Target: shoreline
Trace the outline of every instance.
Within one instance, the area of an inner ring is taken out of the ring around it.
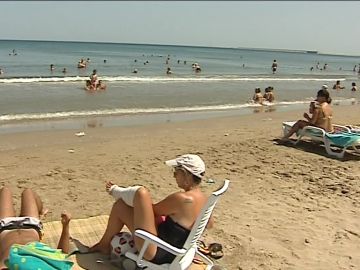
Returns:
[[[141,113],[118,115],[107,115],[76,117],[69,118],[49,119],[15,120],[0,123],[0,134],[5,134],[23,132],[57,130],[79,130],[83,131],[89,129],[107,127],[118,127],[150,125],[173,122],[185,122],[206,119],[213,119],[227,117],[241,117],[247,115],[266,113],[266,116],[271,117],[273,113],[281,112],[306,111],[308,104],[302,103],[287,105],[256,106],[237,109],[211,110],[178,112]],[[340,107],[357,106],[355,105],[341,105]]]
[[[304,141],[296,147],[277,145],[272,141],[282,135],[281,122],[300,119],[304,110],[282,112],[260,113],[176,122],[175,121],[133,126],[117,126],[86,129],[86,136],[76,137],[77,129],[35,131],[0,134],[0,184],[9,186],[13,190],[16,209],[19,208],[20,193],[23,188],[32,188],[38,192],[49,212],[44,221],[58,220],[64,208],[71,213],[74,219],[109,214],[113,200],[105,191],[105,180],[111,180],[120,185],[142,184],[149,188],[155,202],[178,190],[171,171],[163,162],[183,153],[194,153],[200,155],[206,163],[206,177],[201,186],[207,194],[216,189],[224,178],[231,180],[229,190],[219,201],[214,211],[215,227],[205,232],[204,239],[206,243],[217,242],[223,244],[225,256],[216,263],[230,269],[360,269],[360,242],[359,233],[360,182],[359,156],[348,153],[343,161],[328,157],[322,146]],[[359,124],[360,105],[348,106],[334,106],[334,124]],[[215,183],[206,182],[210,177]]]

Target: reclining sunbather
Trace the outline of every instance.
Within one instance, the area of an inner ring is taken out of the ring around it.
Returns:
[[[44,211],[42,202],[40,198],[35,192],[30,189],[26,189],[22,192],[21,199],[21,205],[20,216],[17,217],[14,209],[11,191],[8,187],[3,187],[0,191],[0,269],[7,269],[5,265],[5,260],[8,258],[10,249],[13,244],[20,244],[24,245],[33,242],[40,241],[42,237],[42,231],[43,227],[40,218],[47,211]],[[60,249],[65,253],[69,253],[69,223],[71,218],[70,215],[64,212],[61,216],[61,220],[63,228],[58,247]]]
[[[125,224],[132,233],[137,229],[143,229],[155,235],[174,246],[181,248],[185,242],[196,219],[207,200],[207,198],[200,188],[201,179],[205,172],[205,164],[199,156],[187,154],[172,160],[166,161],[167,165],[173,167],[174,171],[174,177],[179,188],[183,189],[184,192],[179,191],[174,193],[157,203],[153,204],[149,191],[145,188],[141,186],[134,186],[126,188],[119,187],[111,182],[106,183],[106,190],[117,200],[114,204],[111,211],[106,231],[99,243],[89,249],[90,252],[99,251],[105,254],[110,254],[110,243],[113,236],[121,231]],[[158,264],[168,263],[172,261],[175,256],[151,244],[145,252],[144,258]],[[135,236],[135,246],[139,251],[145,241]],[[208,228],[213,225],[212,219],[209,220]],[[161,219],[162,215],[167,218]]]
[[[306,120],[299,120],[294,124],[290,130],[281,140],[284,141],[288,140],[291,136],[299,130],[307,126],[313,126],[318,127],[323,129],[327,132],[333,132],[332,119],[332,109],[330,105],[331,99],[329,93],[326,89],[322,89],[317,92],[317,96],[316,100],[317,104],[311,112],[311,107],[309,112],[313,114],[311,117],[306,113],[303,115]],[[312,104],[309,105],[312,106]]]

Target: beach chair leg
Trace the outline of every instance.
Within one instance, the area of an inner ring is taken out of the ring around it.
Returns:
[[[360,145],[359,144],[356,144],[352,145],[352,147],[353,148],[355,152],[360,154]]]
[[[337,158],[338,158],[342,159],[344,156],[346,149],[347,148],[343,148],[341,152],[339,153],[332,150],[330,145],[330,141],[327,139],[325,139],[324,142],[325,147],[326,151],[329,155],[334,156]]]

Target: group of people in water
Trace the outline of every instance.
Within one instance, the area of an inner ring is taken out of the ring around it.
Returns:
[[[263,96],[259,87],[257,87],[255,88],[255,92],[252,100],[254,103],[263,104],[264,102],[268,102],[270,103],[274,102],[275,98],[274,92],[273,94],[274,88],[271,86],[269,86],[265,88],[265,92]]]
[[[115,199],[109,218],[107,227],[100,241],[96,244],[89,248],[89,252],[99,252],[110,255],[112,238],[126,226],[132,234],[137,229],[141,229],[158,236],[161,239],[178,248],[182,248],[192,228],[196,219],[207,200],[207,196],[202,192],[200,185],[205,172],[205,163],[198,155],[190,154],[185,154],[174,159],[166,161],[165,164],[173,169],[173,175],[177,185],[182,191],[174,192],[157,203],[153,203],[149,190],[142,186],[121,187],[111,182],[107,182],[105,188],[108,194]],[[14,244],[27,245],[32,245],[41,241],[43,234],[43,226],[41,218],[45,212],[41,199],[32,189],[25,189],[21,196],[21,205],[20,216],[16,215],[13,203],[11,191],[8,187],[1,187],[0,192],[0,269],[7,269],[9,253]],[[176,256],[151,243],[144,254],[144,258],[157,264],[171,263]],[[61,216],[62,230],[58,246],[64,253],[68,253],[70,236],[69,229],[71,217],[69,213],[64,212]],[[135,247],[139,251],[145,242],[141,238],[134,236]],[[214,224],[212,216],[206,227],[211,228]],[[52,248],[47,246],[47,250]]]
[[[345,86],[341,85],[340,80],[337,80],[335,84],[333,86],[333,90],[341,90],[346,88]],[[351,91],[353,92],[357,91],[357,86],[355,82],[352,82],[351,85]]]
[[[90,91],[99,90],[106,90],[107,85],[103,83],[103,81],[98,79],[97,71],[95,68],[87,81],[86,79],[86,87],[85,85],[86,90]]]

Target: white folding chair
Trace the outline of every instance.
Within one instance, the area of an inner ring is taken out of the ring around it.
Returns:
[[[135,231],[135,235],[145,240],[143,247],[138,254],[128,252],[124,255],[136,262],[137,266],[153,270],[183,270],[188,269],[194,259],[195,255],[199,255],[208,265],[207,269],[211,269],[213,262],[204,255],[198,251],[197,243],[205,228],[209,220],[213,210],[220,196],[225,193],[228,188],[230,181],[225,179],[223,186],[219,189],[211,194],[196,220],[188,237],[182,248],[177,248],[162,240],[156,236],[145,231],[139,229]],[[170,253],[174,254],[176,257],[171,263],[158,265],[144,259],[143,256],[149,244],[154,244]]]

